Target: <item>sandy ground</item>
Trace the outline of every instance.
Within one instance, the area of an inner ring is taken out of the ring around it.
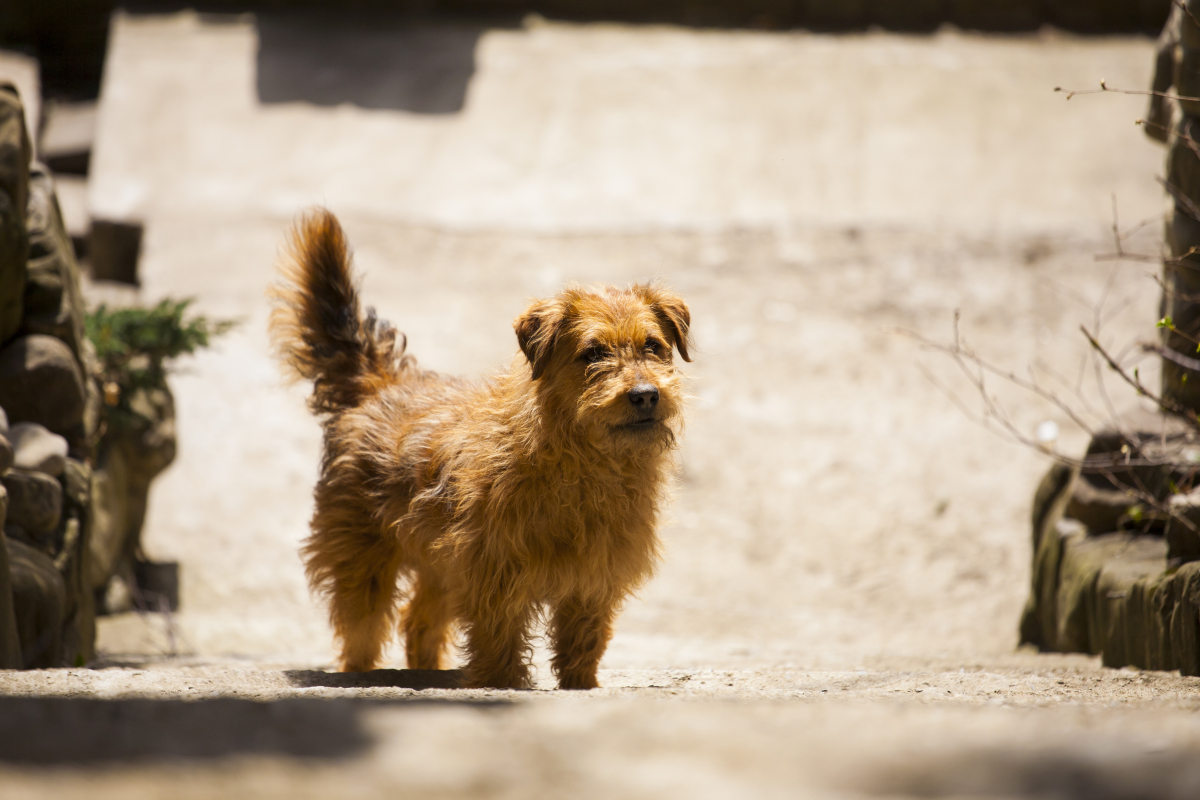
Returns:
[[[1161,152],[1132,125],[1143,99],[1113,95],[1064,101],[1053,86],[1148,85],[1152,42],[1115,38],[767,34],[532,23],[514,28],[391,29],[187,15],[119,18],[108,63],[90,191],[93,213],[147,221],[140,292],[93,285],[91,296],[117,302],[193,295],[203,313],[240,319],[239,327],[176,374],[181,457],[154,487],[145,538],[150,555],[183,564],[183,609],[175,616],[129,614],[102,620],[99,667],[0,676],[0,781],[6,797],[411,796],[448,797],[1195,797],[1200,790],[1200,681],[1172,674],[1103,669],[1095,658],[1016,652],[1016,624],[1028,582],[1029,503],[1045,459],[973,422],[979,391],[901,330],[948,342],[956,309],[969,342],[995,363],[1045,382],[1095,422],[1136,400],[1110,381],[1102,394],[1077,326],[1086,324],[1117,350],[1151,333],[1158,292],[1144,265],[1107,263],[1114,198],[1124,228],[1161,212]],[[622,614],[595,693],[555,693],[541,651],[538,690],[516,693],[448,690],[445,676],[390,670],[353,678],[328,673],[332,647],[321,607],[307,594],[296,553],[310,510],[319,439],[298,387],[283,387],[266,348],[264,291],[284,228],[298,210],[318,201],[340,213],[356,250],[367,300],[407,333],[410,349],[427,367],[470,375],[496,368],[516,352],[510,322],[526,301],[566,283],[660,278],[689,300],[697,345],[688,373],[693,394],[660,572]],[[1020,434],[1049,418],[1062,425],[1061,449],[1078,450],[1087,436],[1050,405],[991,381]],[[1149,224],[1126,246],[1156,254],[1158,225]]]

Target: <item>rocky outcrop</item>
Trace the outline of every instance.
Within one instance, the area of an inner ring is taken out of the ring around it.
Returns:
[[[1106,665],[1178,670],[1187,675],[1200,675],[1200,428],[1195,422],[1200,405],[1200,364],[1194,352],[1200,325],[1200,156],[1195,144],[1200,134],[1200,0],[1175,3],[1160,37],[1145,132],[1168,146],[1166,186],[1173,202],[1164,233],[1170,252],[1163,270],[1161,407],[1170,414],[1135,413],[1123,415],[1095,434],[1076,470],[1056,464],[1042,481],[1034,500],[1032,586],[1020,623],[1020,641],[1043,650],[1100,654]]]
[[[174,402],[166,385],[140,389],[123,402],[119,425],[106,409],[99,382],[100,366],[85,333],[85,309],[77,261],[56,199],[53,175],[31,160],[20,100],[12,87],[0,86],[0,529],[0,668],[52,667],[87,663],[94,653],[96,601],[115,579],[130,596],[138,597],[137,578],[142,560],[140,537],[150,482],[175,457]]]
[[[1034,499],[1032,525],[1033,564],[1030,594],[1020,621],[1020,641],[1046,651],[1100,654],[1105,665],[1181,671],[1185,675],[1200,675],[1200,528],[1190,518],[1200,521],[1198,497],[1177,491],[1194,468],[1186,466],[1195,443],[1195,430],[1173,418],[1139,412],[1123,415],[1093,437],[1080,469],[1056,464],[1044,477]]]

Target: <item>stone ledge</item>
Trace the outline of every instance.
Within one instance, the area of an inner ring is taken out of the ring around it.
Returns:
[[[1163,536],[1117,532],[1094,535],[1061,514],[1074,482],[1071,471],[1056,465],[1045,478],[1035,500],[1035,539],[1032,592],[1021,622],[1020,640],[1046,651],[1100,654],[1105,667],[1131,666],[1157,670],[1179,670],[1182,675],[1200,675],[1200,561],[1173,568],[1167,566],[1167,542]]]

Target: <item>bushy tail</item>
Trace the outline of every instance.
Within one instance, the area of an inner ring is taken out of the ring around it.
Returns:
[[[282,362],[294,376],[311,380],[315,386],[308,405],[315,414],[328,414],[359,405],[363,399],[396,379],[404,364],[405,342],[389,324],[376,318],[374,309],[368,308],[364,317],[351,271],[351,256],[343,230],[333,213],[318,207],[307,212],[291,229],[278,269],[279,280],[268,292],[275,305],[270,318],[271,339]]]

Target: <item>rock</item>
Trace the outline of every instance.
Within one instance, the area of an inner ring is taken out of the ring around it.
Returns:
[[[130,408],[139,415],[142,421],[121,436],[123,446],[126,447],[135,481],[143,482],[148,487],[150,481],[172,463],[176,455],[177,445],[174,398],[168,387],[164,386],[136,390],[130,399]]]
[[[63,500],[62,488],[58,481],[40,473],[21,470],[12,470],[0,479],[9,494],[9,506],[6,524],[21,526],[31,537],[40,542],[56,530],[62,516]]]
[[[1167,520],[1142,500],[1145,494],[1159,501],[1167,500],[1173,475],[1168,463],[1178,459],[1177,449],[1188,444],[1191,433],[1187,424],[1175,418],[1134,408],[1117,416],[1111,423],[1095,433],[1085,454],[1083,467],[1074,482],[1064,515],[1082,522],[1091,533],[1106,533],[1129,528],[1162,530]]]
[[[13,466],[14,456],[12,445],[5,435],[0,434],[0,475],[3,475],[7,470]]]
[[[80,349],[84,340],[85,309],[74,248],[65,227],[56,197],[54,180],[43,165],[35,163],[31,170],[29,205],[26,222],[29,240],[29,255],[21,334],[39,333],[54,336],[68,344],[76,358],[82,360]]]
[[[1178,566],[1182,564],[1200,560],[1200,488],[1187,493],[1174,495],[1169,498],[1168,505],[1170,513],[1164,533],[1168,548],[1167,557],[1169,566]]]
[[[9,438],[14,450],[14,464],[17,468],[41,473],[54,477],[62,475],[66,465],[68,446],[66,439],[50,431],[40,424],[31,422],[21,422],[11,427]]]
[[[1032,512],[1032,540],[1033,564],[1030,595],[1024,608],[1019,626],[1019,644],[1030,644],[1043,651],[1055,649],[1057,628],[1056,602],[1063,533],[1071,528],[1063,525],[1063,514],[1076,479],[1076,471],[1064,465],[1054,464],[1043,478],[1035,494]]]
[[[84,510],[90,506],[92,487],[92,468],[85,463],[72,459],[68,457],[65,461],[65,467],[62,477],[64,488],[65,500]]]
[[[16,90],[10,83],[0,83],[0,344],[13,336],[21,324],[28,242],[25,226],[25,210],[27,206],[29,183],[29,167],[32,155],[32,150],[25,124],[24,109]]]
[[[35,334],[17,338],[0,351],[0,405],[6,409],[11,420],[36,422],[71,440],[73,436],[81,436],[85,401],[85,388],[82,372],[69,347],[61,341],[50,336]]]
[[[10,566],[6,538],[0,533],[0,669],[18,669],[23,666],[14,608]],[[7,491],[0,485],[0,529],[3,529],[7,505]]]
[[[13,592],[13,604],[24,669],[62,667],[62,631],[67,598],[63,579],[49,558],[32,547],[11,540],[7,542]]]
[[[31,546],[37,546],[32,538],[21,526],[10,523],[5,524],[3,531],[3,535],[12,541],[18,541]]]
[[[120,574],[132,582],[151,481],[174,459],[176,448],[174,400],[166,386],[155,389],[139,390],[130,399],[131,408],[138,413],[135,423],[120,429],[111,428],[97,449],[90,516],[92,523],[88,539],[87,584],[98,592],[109,586],[112,576]],[[121,608],[105,601],[105,610],[111,613]]]
[[[91,534],[87,541],[88,555],[86,562],[86,586],[93,591],[103,590],[113,575],[121,569],[122,565],[131,563],[133,547],[125,547],[131,535],[129,471],[122,448],[106,448],[101,446],[94,478],[90,513],[92,522]],[[104,610],[111,612],[116,609],[105,601]]]

